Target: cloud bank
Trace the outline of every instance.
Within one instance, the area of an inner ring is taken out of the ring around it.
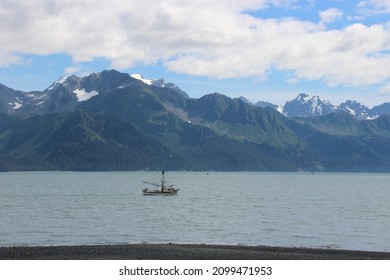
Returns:
[[[295,18],[264,18],[252,16],[257,11],[263,11],[271,7],[295,8],[303,1],[291,0],[196,0],[150,0],[146,1],[126,0],[96,1],[76,0],[37,0],[33,1],[21,0],[1,0],[0,5],[0,67],[24,63],[22,59],[30,54],[41,55],[64,53],[72,57],[75,66],[66,69],[68,72],[77,68],[77,63],[103,58],[111,61],[113,68],[124,69],[140,64],[150,64],[161,63],[170,71],[219,79],[243,77],[253,77],[266,80],[268,74],[273,71],[287,72],[291,80],[321,80],[330,86],[346,85],[361,86],[385,83],[390,79],[390,22],[373,25],[367,25],[360,23],[352,23],[341,29],[329,29],[327,25],[342,18],[343,11],[333,8],[319,12],[318,22],[312,22]],[[361,13],[390,13],[390,2],[382,0],[360,1],[356,7]]]

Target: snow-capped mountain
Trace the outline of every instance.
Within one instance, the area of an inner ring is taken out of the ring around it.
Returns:
[[[360,120],[370,118],[370,109],[366,106],[356,101],[348,100],[339,105],[337,109],[338,110],[347,112],[356,118]]]
[[[29,92],[17,91],[0,84],[0,112],[15,113],[31,113],[44,114],[61,112],[74,110],[79,104],[88,100],[102,92],[107,92],[117,89],[121,89],[135,85],[146,84],[152,86],[164,88],[169,88],[173,90],[177,93],[188,98],[188,95],[178,87],[172,83],[165,82],[165,79],[153,80],[144,79],[141,75],[131,75],[113,70],[106,70],[102,72],[91,74],[85,77],[78,77],[73,75],[62,77],[53,83],[43,91]]]
[[[162,88],[169,88],[174,90],[178,93],[186,98],[189,98],[188,94],[181,90],[178,86],[173,83],[167,82],[162,78],[157,80],[147,79],[145,79],[142,75],[138,74],[132,74],[131,77],[135,79],[139,80],[148,85],[157,87]]]
[[[300,93],[298,97],[291,101],[286,102],[283,108],[283,112],[286,116],[295,117],[306,117],[319,116],[323,115],[328,114],[337,110],[337,107],[333,105],[327,100],[323,99],[318,96],[314,96],[310,97],[308,94]]]
[[[133,85],[135,80],[131,78],[128,74],[124,74],[116,71],[110,70],[112,71],[104,71],[100,73],[94,73],[84,77],[78,77],[74,75],[63,77],[59,79],[46,89],[38,96],[33,96],[22,105],[18,111],[18,113],[22,113],[29,112],[41,114],[53,113],[73,110],[82,102],[86,101],[100,93],[98,92],[107,91],[116,88]]]
[[[293,100],[286,102],[284,106],[280,106],[267,102],[261,101],[254,104],[255,106],[262,107],[270,107],[289,117],[309,117],[326,115],[336,111],[342,111],[350,114],[359,120],[374,119],[386,114],[390,114],[390,102],[376,106],[371,109],[360,102],[349,100],[342,103],[338,106],[333,105],[327,100],[323,99],[318,96],[310,96],[304,93],[301,93]]]

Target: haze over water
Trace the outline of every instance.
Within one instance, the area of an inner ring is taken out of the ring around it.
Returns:
[[[193,243],[259,245],[347,249],[390,252],[390,209],[388,205],[390,198],[389,174],[329,173],[263,173],[241,172],[234,173],[220,172],[166,172],[167,180],[181,190],[176,196],[142,196],[143,181],[159,180],[160,172],[16,172],[0,174],[0,246],[29,245],[121,244],[128,243]]]

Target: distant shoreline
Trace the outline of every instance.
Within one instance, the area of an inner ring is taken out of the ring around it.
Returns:
[[[173,244],[134,244],[112,245],[91,245],[69,246],[31,246],[9,247],[0,247],[0,260],[115,260],[119,259],[140,260],[261,260],[366,260],[390,260],[390,252],[355,251],[351,250],[318,249],[310,248],[295,248],[260,246],[209,245],[205,244]]]

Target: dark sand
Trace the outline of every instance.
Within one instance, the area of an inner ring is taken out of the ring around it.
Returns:
[[[390,252],[375,252],[323,249],[293,248],[258,246],[239,246],[192,244],[130,244],[126,245],[101,245],[79,246],[53,246],[31,247],[0,247],[0,260],[105,260],[135,260],[139,259],[144,260],[369,260],[379,260],[383,259],[390,260]]]

